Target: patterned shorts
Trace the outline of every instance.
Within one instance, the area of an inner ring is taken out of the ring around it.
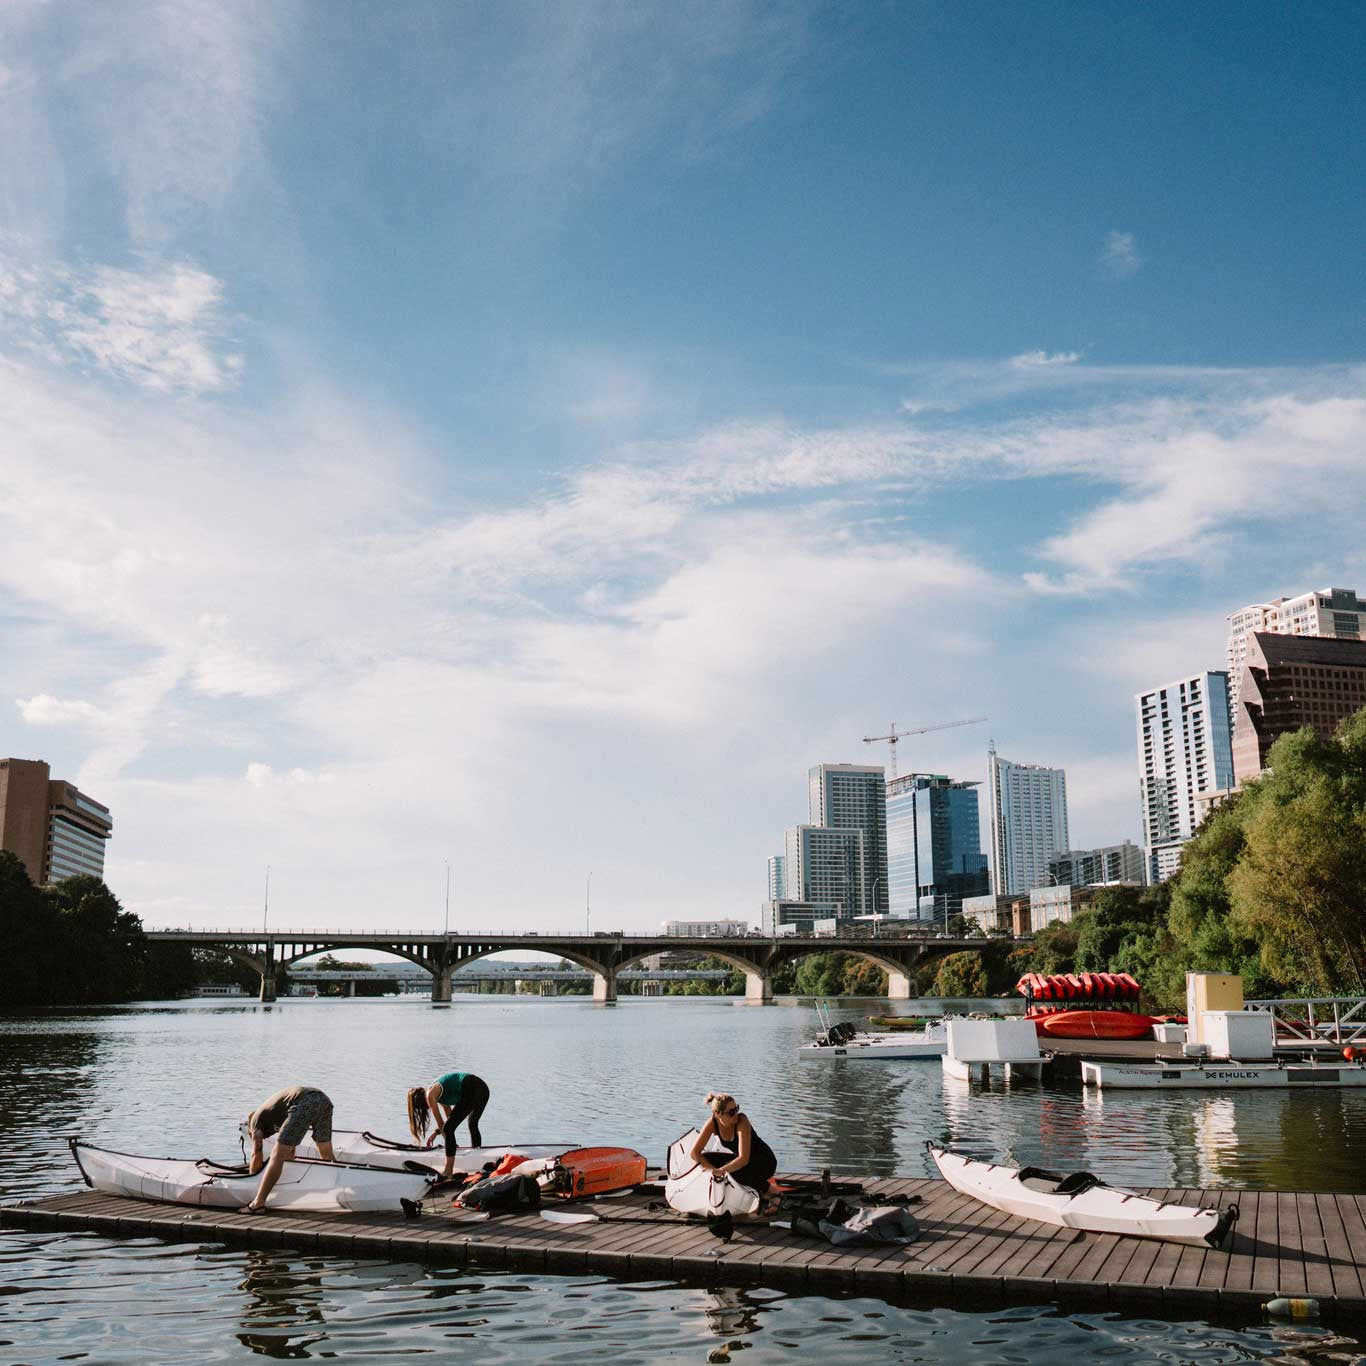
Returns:
[[[278,1135],[278,1143],[296,1147],[311,1128],[315,1143],[327,1143],[331,1141],[332,1133],[333,1103],[325,1094],[317,1090],[306,1091],[290,1108]]]

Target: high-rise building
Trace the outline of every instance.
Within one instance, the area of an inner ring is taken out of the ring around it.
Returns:
[[[81,873],[103,878],[105,843],[113,831],[109,809],[64,780],[52,780],[47,762],[10,758],[0,760],[0,847],[18,855],[36,884],[49,884]]]
[[[886,914],[889,906],[885,776],[883,767],[846,764],[819,764],[809,769],[809,826],[859,832],[861,839],[861,872],[858,888],[858,900],[850,914]],[[799,889],[793,881],[790,862],[788,870],[789,897],[804,899],[827,899]],[[791,857],[790,841],[786,856]]]
[[[833,829],[825,826],[801,825],[786,831],[785,865],[788,895],[780,899],[808,903],[824,903],[837,906],[837,918],[848,919],[858,914],[867,901],[864,874],[865,865],[863,832],[856,829]]]
[[[986,894],[989,885],[988,860],[981,850],[978,799],[975,782],[952,781],[946,775],[910,774],[887,782],[887,819],[889,905],[891,916],[905,918],[932,917],[941,919],[960,911],[963,898]]]
[[[1353,590],[1327,588],[1258,604],[1251,604],[1229,615],[1228,660],[1231,714],[1236,721],[1242,673],[1251,636],[1255,633],[1264,633],[1359,640],[1366,637],[1366,602]]]
[[[1313,639],[1255,631],[1249,638],[1245,654],[1239,704],[1234,719],[1231,762],[1233,778],[1240,784],[1258,776],[1266,766],[1268,752],[1279,735],[1310,725],[1327,737],[1341,721],[1366,705],[1366,641],[1347,639]]]
[[[1144,883],[1144,852],[1129,840],[1119,844],[1090,850],[1067,850],[1049,860],[1049,883],[1079,887],[1121,882]]]
[[[787,895],[786,870],[786,860],[785,855],[774,855],[768,859],[768,891],[767,900],[774,901],[785,899]]]
[[[1141,810],[1146,882],[1153,885],[1169,879],[1179,866],[1182,845],[1193,835],[1200,821],[1197,795],[1232,786],[1233,768],[1228,705],[1228,676],[1222,671],[1207,671],[1135,695]]]
[[[992,893],[999,896],[1028,891],[1048,881],[1048,860],[1069,846],[1065,771],[1039,765],[1015,763],[998,756],[993,745],[988,752],[988,794]]]

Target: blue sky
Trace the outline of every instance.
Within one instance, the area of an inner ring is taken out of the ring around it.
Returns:
[[[0,16],[0,689],[3,751],[48,760],[116,810],[110,883],[150,924],[251,922],[269,862],[277,923],[436,924],[450,859],[454,923],[549,928],[577,923],[590,868],[598,922],[642,928],[670,916],[756,915],[767,857],[804,812],[807,764],[870,757],[864,733],[982,713],[992,722],[903,745],[901,763],[980,779],[989,734],[1008,757],[1068,768],[1074,844],[1139,838],[1131,693],[1222,661],[1226,612],[1249,601],[1329,584],[1366,589],[1361,526],[1366,403],[1361,6],[1114,5],[208,5],[57,6],[18,0]]]

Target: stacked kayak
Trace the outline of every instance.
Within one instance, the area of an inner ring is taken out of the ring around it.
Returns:
[[[432,1147],[384,1138],[367,1131],[333,1130],[332,1146],[337,1161],[403,1170],[415,1163],[439,1171],[444,1164],[444,1150],[440,1143]],[[454,1170],[463,1173],[479,1172],[491,1163],[497,1165],[507,1153],[517,1153],[526,1158],[546,1158],[558,1156],[577,1148],[577,1142],[566,1141],[551,1143],[510,1143],[458,1148],[454,1158]],[[320,1156],[310,1134],[296,1147],[296,1157],[317,1160]],[[263,1149],[268,1155],[274,1144],[274,1136],[264,1140]]]
[[[669,1207],[680,1213],[702,1215],[743,1215],[755,1213],[762,1199],[756,1191],[736,1181],[731,1174],[718,1175],[709,1163],[693,1163],[690,1153],[701,1131],[693,1128],[669,1146],[666,1161],[665,1199]],[[731,1156],[713,1136],[704,1150],[722,1153],[727,1161]]]
[[[248,1204],[256,1192],[260,1177],[238,1168],[207,1160],[143,1157],[95,1147],[72,1138],[69,1145],[87,1185],[102,1193],[205,1207],[236,1209]],[[267,1200],[267,1208],[312,1213],[395,1211],[421,1200],[429,1190],[430,1175],[355,1164],[330,1163],[296,1159],[285,1162],[279,1178]]]
[[[970,1159],[927,1142],[927,1148],[945,1180],[956,1189],[998,1210],[1047,1224],[1101,1233],[1118,1234],[1220,1248],[1238,1218],[1237,1205],[1219,1209],[1173,1205],[1110,1186],[1086,1171],[1064,1175],[1035,1168],[1016,1168]]]

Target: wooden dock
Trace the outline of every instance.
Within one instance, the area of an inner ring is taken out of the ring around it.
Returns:
[[[889,1179],[864,1182],[868,1194],[921,1196],[911,1210],[922,1226],[921,1238],[908,1246],[837,1250],[781,1229],[739,1224],[733,1241],[722,1245],[701,1223],[647,1207],[661,1197],[647,1188],[621,1199],[565,1206],[601,1215],[598,1223],[564,1226],[527,1214],[469,1222],[456,1217],[445,1198],[414,1220],[400,1215],[254,1215],[103,1196],[87,1190],[0,1208],[0,1225],[244,1246],[350,1257],[501,1267],[548,1273],[601,1273],[624,1279],[676,1279],[694,1284],[768,1284],[820,1294],[851,1292],[920,1303],[983,1305],[1045,1302],[1133,1311],[1245,1316],[1275,1296],[1316,1298],[1326,1319],[1366,1319],[1366,1195],[1154,1188],[1143,1193],[1186,1205],[1240,1205],[1241,1218],[1225,1251],[1054,1228],[993,1211],[936,1179]]]

